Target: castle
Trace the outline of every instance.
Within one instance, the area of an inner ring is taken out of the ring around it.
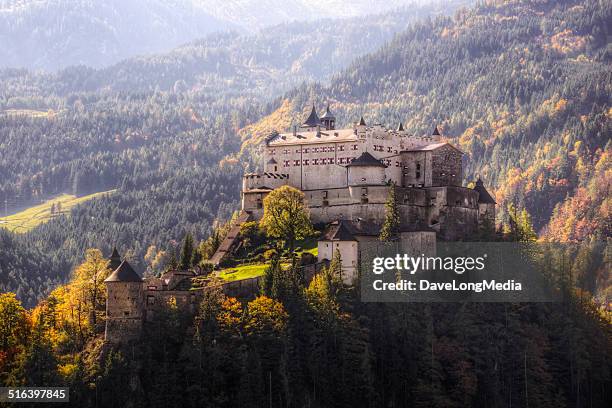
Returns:
[[[336,248],[341,251],[345,283],[353,281],[358,260],[359,243],[376,240],[385,217],[385,206],[391,186],[396,185],[396,197],[401,218],[400,242],[406,247],[427,252],[434,250],[436,239],[449,241],[465,239],[473,235],[486,219],[493,225],[495,220],[495,203],[479,178],[474,189],[462,186],[463,174],[463,153],[451,144],[443,140],[437,126],[431,135],[417,136],[407,133],[400,122],[394,130],[379,124],[367,125],[363,117],[350,128],[336,129],[336,118],[328,107],[320,118],[313,104],[310,114],[301,126],[296,126],[288,133],[274,133],[266,139],[263,157],[263,172],[244,175],[242,186],[242,211],[257,220],[263,215],[263,199],[270,191],[283,185],[289,185],[302,191],[313,223],[332,224],[318,244],[319,260],[330,259]]]
[[[318,263],[306,271],[309,277],[318,272],[317,265],[323,265],[332,258],[336,249],[341,253],[343,281],[351,285],[357,276],[360,249],[369,242],[378,241],[390,189],[395,186],[400,219],[399,246],[405,253],[434,253],[437,240],[453,241],[469,238],[485,222],[495,225],[495,201],[487,191],[481,179],[477,180],[473,189],[462,186],[463,174],[463,153],[443,138],[436,126],[432,135],[416,136],[405,131],[401,122],[394,131],[379,124],[367,125],[363,117],[350,128],[336,129],[336,119],[328,107],[320,118],[313,104],[310,114],[301,126],[296,126],[288,133],[273,132],[265,141],[262,172],[243,175],[241,213],[210,261],[217,265],[232,252],[239,241],[240,227],[244,222],[260,219],[263,215],[263,199],[273,190],[286,184],[302,191],[313,223],[326,225],[326,230],[318,242]],[[204,290],[192,290],[192,279],[197,275],[192,271],[168,271],[161,276],[142,279],[114,250],[111,260],[112,273],[105,281],[108,293],[105,340],[112,342],[128,341],[138,338],[144,322],[153,318],[172,297],[181,309],[194,313]],[[258,278],[224,284],[223,289],[228,294],[256,293],[258,285]]]

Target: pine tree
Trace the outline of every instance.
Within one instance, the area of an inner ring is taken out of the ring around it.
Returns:
[[[186,270],[190,268],[192,264],[192,259],[194,250],[193,239],[191,233],[187,233],[184,239],[179,266],[181,270]]]
[[[388,199],[385,205],[385,219],[380,234],[380,240],[387,242],[394,240],[399,232],[400,224],[400,216],[396,198],[396,186],[394,182],[392,182],[389,189]]]

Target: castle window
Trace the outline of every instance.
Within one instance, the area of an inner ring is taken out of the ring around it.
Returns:
[[[390,147],[388,147],[388,151],[389,153],[392,152],[392,148]]]
[[[147,305],[154,305],[155,303],[155,297],[153,296],[147,296]]]
[[[316,153],[320,152],[319,151],[319,148],[315,147],[314,149],[313,147],[313,152]]]
[[[129,311],[124,311],[124,316],[129,316]]]
[[[362,183],[363,182],[367,181],[366,180],[365,176],[364,178],[361,178]]]
[[[334,164],[334,158],[328,158],[328,163],[330,164]]]
[[[326,158],[322,158],[321,160],[321,164],[323,165],[327,164],[327,160]]]
[[[318,165],[318,162],[319,160],[315,158],[314,160],[313,158],[313,165]]]
[[[305,166],[309,165],[309,159],[304,159],[303,161],[303,165],[305,165]]]
[[[367,187],[365,187],[361,189],[362,195],[363,196],[367,196],[368,192],[368,191]],[[364,179],[361,180],[365,181],[365,177]]]
[[[421,167],[420,163],[417,163],[416,165],[416,169],[418,172],[421,168]]]
[[[287,149],[286,148],[283,152],[283,154],[288,154],[291,152]]]
[[[147,289],[150,290],[157,290],[157,287],[155,286],[148,286]]]
[[[309,152],[309,148],[304,148],[303,151],[303,153],[308,153]]]
[[[257,199],[257,202],[256,203],[257,209],[261,209],[263,207],[262,205],[262,201],[261,199]]]
[[[352,145],[352,150],[358,150],[358,145]]]
[[[277,172],[278,170],[276,164],[274,167],[274,171]]]
[[[422,176],[421,175],[420,171],[416,171],[415,177],[418,179]]]
[[[323,194],[323,199],[327,199],[328,197],[328,191],[323,191],[322,196]]]
[[[295,152],[296,153],[300,153],[300,149],[296,149]]]
[[[409,201],[408,195],[406,193],[403,198],[404,205],[405,203],[406,205]]]
[[[290,166],[290,162],[289,160],[285,160],[284,163],[284,167],[288,167]]]
[[[344,151],[344,145],[340,145],[339,147],[338,145],[338,150],[340,151]]]
[[[338,164],[343,164],[344,162],[344,158],[339,158],[338,160]]]
[[[400,164],[397,160],[395,163],[395,167],[400,167]]]
[[[300,166],[300,160],[294,160],[294,165],[296,166]]]

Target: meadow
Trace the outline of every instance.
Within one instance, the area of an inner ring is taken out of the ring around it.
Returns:
[[[51,198],[40,204],[32,206],[17,213],[0,218],[0,227],[16,233],[24,233],[32,229],[41,224],[61,215],[69,213],[71,208],[77,205],[106,194],[112,194],[115,190],[100,192],[78,197],[74,195],[64,194]]]

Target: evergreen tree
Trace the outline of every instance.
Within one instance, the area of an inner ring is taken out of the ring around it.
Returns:
[[[191,233],[187,233],[184,239],[180,257],[179,268],[182,270],[188,270],[192,265],[193,256],[194,250],[194,245],[193,238]]]
[[[385,217],[380,234],[380,240],[387,242],[396,239],[399,232],[400,224],[400,216],[396,196],[396,185],[393,181],[390,186],[387,200],[385,204]]]

